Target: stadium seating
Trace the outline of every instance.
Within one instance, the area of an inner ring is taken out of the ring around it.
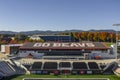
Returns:
[[[34,62],[31,68],[31,70],[41,70],[42,64],[42,62]]]
[[[69,62],[60,62],[59,65],[60,68],[70,68],[71,67],[71,63]]]
[[[26,70],[20,66],[12,65],[15,70],[16,74],[20,75],[21,74],[26,74]]]
[[[88,65],[90,69],[99,69],[98,64],[95,62],[88,62]]]
[[[60,70],[62,74],[70,74],[72,69],[72,67],[70,66],[72,66],[70,62],[60,62],[59,65],[59,70]]]
[[[30,70],[31,65],[25,64],[23,64],[24,68],[25,66],[27,70]]]
[[[0,64],[0,70],[4,75],[5,76],[10,76],[15,74],[15,71],[13,67],[6,62],[5,61],[1,61]]]
[[[35,74],[41,74],[43,72],[41,70],[42,66],[42,62],[34,62],[32,66],[30,67],[29,71],[30,69],[30,73]],[[29,67],[31,65],[27,66],[29,69]]]
[[[88,70],[87,64],[84,62],[73,62],[72,66],[73,64],[73,69],[72,74],[85,74],[86,70]]]
[[[101,74],[102,72],[102,70],[104,70],[103,73],[104,74],[112,72],[112,70],[116,64],[117,63],[112,63],[108,65],[110,66],[106,66],[104,69],[100,67],[102,66],[100,65],[105,65],[102,63],[98,65],[96,62],[78,62],[70,61],[72,62],[66,61],[61,61],[57,62],[53,61],[52,62],[48,61],[47,62],[45,61],[41,62],[43,61],[37,61],[36,59],[36,63],[35,61],[31,66],[31,67],[27,65],[28,67],[28,71],[29,69],[31,73],[38,74],[52,74],[56,75],[63,74],[75,74],[73,75],[82,74]],[[13,69],[14,73],[15,72],[19,73],[21,73],[19,72],[23,70],[18,68],[20,67],[18,65],[16,69],[15,65],[11,65],[10,64],[10,63],[5,64],[8,66],[9,66],[9,64],[11,67],[7,69],[6,70],[6,66],[3,72],[3,70],[1,71],[1,68],[0,71],[1,73],[2,71],[2,74],[8,74],[8,72],[11,73]],[[0,64],[0,69],[2,66],[2,69],[3,62],[1,66]],[[1,65],[1,61],[0,63]],[[12,68],[12,69],[11,71],[11,68]],[[23,71],[24,73],[24,70]]]
[[[0,73],[0,80],[4,80],[4,76]]]
[[[30,72],[36,74],[47,74],[54,73],[52,74],[57,75],[61,73],[62,74],[100,74],[101,72],[101,68],[99,68],[98,64],[95,62],[88,62],[88,64],[85,62],[73,62],[71,65],[71,62],[59,62],[59,64],[56,62],[43,62],[45,63],[39,62],[34,62],[31,68],[30,67]]]
[[[7,61],[0,61],[0,75],[3,75],[1,76],[6,77],[14,75],[25,74],[26,72],[26,71],[23,67],[16,65],[18,64],[13,63],[13,61],[9,60],[5,60]]]
[[[25,67],[24,69],[24,65],[23,67],[20,63],[16,62],[12,59],[11,59],[8,61],[6,62],[13,67],[16,73],[16,74],[20,75],[21,74],[25,74],[26,72]]]
[[[84,70],[82,69],[88,69],[87,66],[88,65],[84,62],[73,62],[73,70],[82,70],[80,69]]]
[[[115,62],[113,62],[111,63],[105,67],[104,72],[103,70],[103,74],[113,74],[113,69],[114,71],[115,67],[117,67],[118,64]]]
[[[58,66],[57,62],[45,62],[43,68],[43,70],[57,70],[57,64]]]

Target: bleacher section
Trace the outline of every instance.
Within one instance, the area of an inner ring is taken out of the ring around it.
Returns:
[[[32,66],[30,68],[30,72],[34,74],[41,74],[42,62],[34,62]]]
[[[41,70],[42,62],[34,62],[31,68],[33,70]]]
[[[78,74],[85,74],[85,73],[88,69],[87,64],[84,62],[73,62],[72,66],[73,64],[72,74],[75,74],[73,75]]]
[[[8,61],[6,62],[10,64],[11,64],[11,65],[15,70],[17,75],[18,74],[26,74],[26,70],[24,66],[17,62],[11,59]],[[12,63],[10,63],[10,62],[11,62]]]
[[[45,70],[57,70],[57,64],[58,66],[57,62],[45,62],[43,68]]]
[[[0,61],[0,75],[5,76],[10,76],[20,74],[25,74],[27,72],[20,66],[14,65],[14,63],[10,62],[9,63],[10,59],[9,61]]]
[[[97,66],[99,65],[95,62],[88,62],[89,70],[88,72],[87,70],[87,74],[100,74],[101,72],[100,66]]]
[[[108,64],[105,68],[103,72],[103,74],[113,74],[113,70],[117,67],[118,64],[115,62],[111,62],[113,63]]]
[[[60,68],[70,68],[71,67],[71,63],[69,62],[60,62],[59,65]]]
[[[34,62],[31,68],[30,69],[31,73],[35,73],[36,75],[36,73],[43,74],[56,73],[57,74],[61,73],[62,74],[66,73],[73,74],[103,74],[101,73],[106,72],[106,70],[111,71],[112,69],[111,67],[110,70],[108,66],[107,66],[103,69],[99,66],[101,65],[95,62]],[[116,65],[110,64],[113,66],[114,66]]]
[[[88,68],[86,63],[84,62],[73,62],[73,70],[87,70]]]
[[[30,70],[31,65],[25,64],[22,65],[28,70]]]
[[[10,76],[15,74],[15,69],[8,63],[4,61],[1,61],[0,64],[0,72],[4,74],[4,76]]]
[[[107,66],[103,68],[99,67],[101,66],[99,62],[99,64],[95,62],[80,62],[76,61],[78,62],[74,61],[76,62],[72,61],[74,62],[66,61],[58,61],[60,62],[52,61],[36,61],[30,66],[29,64],[28,69],[29,72],[30,70],[30,73],[35,74],[49,74],[51,73],[55,75],[64,74],[75,74],[73,75],[82,74],[113,74],[113,71],[114,67],[118,64],[115,62],[113,62],[107,65]],[[21,64],[18,65],[15,61],[11,60],[7,61],[0,61],[0,77],[1,75],[4,76],[10,76],[18,74],[25,74],[26,72],[26,71],[21,65]]]
[[[89,68],[92,69],[99,69],[98,64],[95,62],[88,62]]]

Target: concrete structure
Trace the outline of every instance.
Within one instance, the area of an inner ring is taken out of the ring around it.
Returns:
[[[17,53],[15,52],[19,51],[19,47],[23,45],[24,44],[4,44],[6,45],[1,45],[1,52],[7,55]]]

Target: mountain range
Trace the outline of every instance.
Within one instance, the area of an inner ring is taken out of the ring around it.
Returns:
[[[50,30],[44,31],[40,30],[26,31],[22,31],[18,32],[12,31],[0,31],[0,34],[24,34],[28,35],[39,34],[47,35],[48,34],[57,34],[71,32],[82,32],[86,30],[78,30],[72,29],[74,30],[70,30],[58,31],[54,31]],[[114,30],[98,30],[90,29],[92,30],[87,30],[87,32],[117,32]],[[120,32],[119,30],[118,32]]]

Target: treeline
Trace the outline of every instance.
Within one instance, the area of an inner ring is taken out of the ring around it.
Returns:
[[[88,41],[101,42],[115,42],[116,40],[116,33],[110,32],[74,32],[70,33],[63,33],[63,35],[70,35],[74,37],[74,38],[79,40],[80,41]],[[117,35],[118,39],[120,39],[120,34]]]
[[[63,35],[69,35],[75,39],[75,41],[87,41],[102,42],[115,42],[116,40],[116,33],[112,32],[69,32],[65,33],[66,32],[60,34]],[[7,43],[12,44],[14,44],[28,42],[44,42],[44,40],[40,39],[42,40],[31,40],[29,36],[30,35],[18,34],[11,34],[13,35],[9,34],[0,34],[0,44],[9,44]],[[120,39],[120,34],[117,35],[118,39],[119,41]]]
[[[15,44],[27,42],[43,42],[40,40],[31,40],[29,36],[28,35],[20,34],[0,34],[0,44]]]

